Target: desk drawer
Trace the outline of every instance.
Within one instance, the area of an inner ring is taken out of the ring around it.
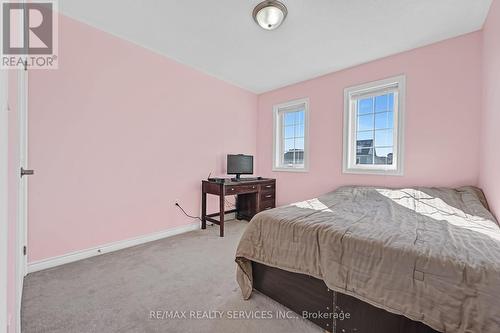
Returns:
[[[261,184],[260,187],[261,188],[261,192],[266,193],[272,192],[273,194],[275,191],[275,183],[273,182],[274,183]]]
[[[260,203],[260,211],[263,211],[271,209],[276,207],[274,198],[270,200],[262,201]]]
[[[240,185],[236,186],[227,186],[225,189],[226,196],[227,195],[237,194],[248,193],[253,193],[258,191],[258,185]]]
[[[270,200],[274,201],[275,197],[275,193],[274,190],[270,190],[272,191],[267,191],[261,192],[260,196],[260,200],[263,201],[270,201]]]

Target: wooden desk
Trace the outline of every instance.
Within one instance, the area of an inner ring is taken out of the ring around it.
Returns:
[[[262,180],[244,181],[231,181],[222,183],[203,180],[202,183],[202,229],[206,229],[206,221],[214,223],[220,226],[220,237],[224,237],[224,214],[236,212],[236,218],[250,220],[256,214],[261,211],[275,208],[275,193],[276,183],[275,179],[260,179]],[[219,213],[207,214],[207,194],[210,194],[219,196]],[[225,211],[225,196],[236,195],[236,209]],[[219,220],[214,219],[214,217],[219,216]]]

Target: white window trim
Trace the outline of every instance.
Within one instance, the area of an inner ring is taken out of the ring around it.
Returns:
[[[343,148],[343,173],[350,174],[362,174],[404,176],[404,136],[406,89],[406,75],[400,75],[398,76],[350,87],[344,90],[344,120],[343,139],[344,143]],[[394,150],[396,153],[395,162],[392,166],[374,165],[367,165],[361,166],[352,163],[353,159],[355,162],[356,145],[352,143],[356,132],[356,123],[352,116],[354,112],[351,101],[351,96],[361,93],[364,91],[378,90],[398,84],[398,95],[395,104],[397,103],[397,112],[394,113],[395,117],[394,122]]]
[[[302,98],[273,106],[273,153],[272,162],[273,164],[272,171],[277,172],[309,172],[309,98]],[[281,131],[278,127],[279,123],[279,112],[280,110],[303,104],[304,106],[304,163],[303,167],[298,167],[294,166],[290,167],[286,167],[280,166],[280,161],[281,159],[279,145],[281,145],[282,137]]]

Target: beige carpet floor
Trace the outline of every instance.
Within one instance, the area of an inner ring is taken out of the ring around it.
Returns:
[[[277,313],[284,314],[287,309],[263,295],[255,292],[249,301],[243,300],[236,282],[234,256],[237,243],[248,222],[242,221],[230,221],[226,226],[226,237],[218,238],[218,227],[214,226],[207,229],[192,232],[42,271],[30,274],[26,277],[23,295],[22,314],[22,333],[41,332],[62,333],[85,332],[246,332],[286,333],[295,332],[323,332],[320,328],[303,319],[277,319]],[[269,319],[244,319],[248,316],[261,317],[272,317]]]

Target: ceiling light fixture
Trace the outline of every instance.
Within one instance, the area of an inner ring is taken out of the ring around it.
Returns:
[[[253,17],[256,23],[261,27],[266,30],[273,30],[279,27],[285,19],[288,13],[287,9],[285,5],[279,1],[275,0],[268,0],[260,3],[254,8],[253,13]]]

